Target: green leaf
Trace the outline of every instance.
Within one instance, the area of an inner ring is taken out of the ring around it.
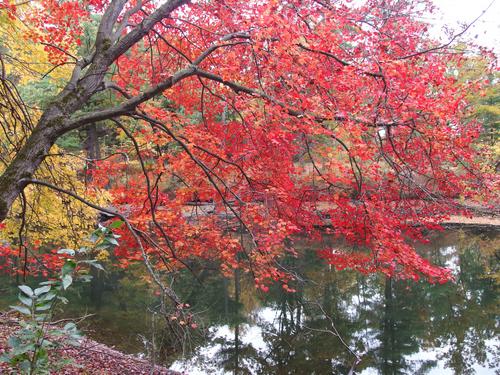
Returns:
[[[44,311],[49,310],[52,306],[52,304],[48,303],[49,304],[45,304],[37,305],[36,307],[36,311]]]
[[[87,247],[82,247],[80,248],[76,251],[80,254],[84,254],[88,252],[89,248]]]
[[[51,331],[51,336],[56,337],[61,337],[66,335],[66,332],[61,329],[55,329]]]
[[[31,310],[23,306],[9,306],[13,309],[23,314],[30,316],[31,314]]]
[[[91,281],[93,277],[90,275],[82,275],[78,277],[78,280],[84,282],[89,282]]]
[[[31,344],[21,345],[17,346],[13,349],[12,354],[16,356],[32,351],[35,349],[35,345],[30,343]]]
[[[118,220],[113,222],[107,227],[111,229],[116,229],[121,227],[124,223],[122,220]]]
[[[34,294],[37,296],[41,296],[39,295],[44,294],[50,291],[51,287],[50,285],[46,285],[39,288],[37,288],[34,290]]]
[[[104,268],[100,263],[96,262],[92,262],[91,265],[92,266],[96,268],[105,272],[105,269]]]
[[[66,324],[66,325],[62,328],[67,331],[70,330],[75,330],[77,328],[75,323],[74,322],[70,322]]]
[[[97,242],[99,240],[100,236],[100,235],[95,232],[93,232],[90,237],[90,241],[93,243]]]
[[[29,286],[25,285],[21,285],[17,287],[24,293],[30,297],[33,297],[34,295],[33,291]]]
[[[47,351],[44,347],[40,347],[36,354],[37,359],[41,360],[42,361],[46,361],[48,359],[48,355]]]
[[[21,370],[23,370],[24,373],[29,373],[29,372],[31,369],[31,365],[29,361],[30,360],[25,360],[21,362],[19,366]]]
[[[76,262],[75,262],[72,260],[67,260],[63,266],[62,269],[62,275],[65,276],[73,272],[73,271],[76,267]]]
[[[44,322],[48,320],[50,316],[51,315],[47,314],[38,313],[35,318],[36,321],[39,322]]]
[[[54,342],[53,342],[49,340],[45,339],[42,343],[42,345],[41,343],[42,347],[51,347],[55,345]]]
[[[12,348],[18,347],[22,343],[20,339],[18,337],[14,336],[10,336],[8,340],[8,345]]]
[[[18,296],[18,299],[25,305],[31,307],[33,302],[33,299],[25,297],[25,296],[20,293]]]
[[[84,260],[79,262],[79,263],[88,264],[91,266],[103,271],[105,271],[104,267],[96,260]]]
[[[73,280],[72,276],[68,274],[67,274],[63,276],[62,281],[62,286],[65,291],[71,284],[72,284]]]
[[[39,285],[53,285],[58,283],[58,281],[54,280],[47,280],[49,281],[40,282]]]
[[[67,304],[68,303],[68,299],[62,296],[57,296],[57,297],[63,304]]]
[[[96,250],[107,249],[111,246],[110,245],[105,239],[104,241],[95,246],[95,248]]]
[[[112,244],[113,245],[117,246],[119,245],[118,241],[114,238],[112,237],[108,237],[110,238],[106,238],[106,240],[107,242]]]
[[[48,293],[38,299],[38,302],[43,302],[50,301],[56,297],[56,293],[55,292],[51,292],[49,293]]]

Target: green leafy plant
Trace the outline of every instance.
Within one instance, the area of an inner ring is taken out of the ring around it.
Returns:
[[[49,356],[50,352],[60,347],[68,345],[79,345],[82,336],[75,323],[70,322],[61,327],[51,324],[55,308],[59,303],[66,304],[70,301],[62,295],[76,280],[87,282],[91,280],[92,276],[88,274],[89,267],[94,267],[100,270],[105,270],[95,259],[76,260],[77,257],[82,258],[92,250],[109,248],[118,244],[116,239],[120,236],[113,234],[111,229],[99,225],[98,229],[93,232],[89,240],[93,243],[93,247],[83,247],[77,250],[69,249],[62,249],[57,252],[72,257],[67,259],[61,269],[58,279],[42,282],[34,289],[27,285],[20,285],[18,299],[20,303],[10,308],[24,315],[25,319],[20,321],[21,329],[9,338],[8,343],[10,350],[0,357],[0,361],[8,362],[12,366],[16,368],[23,374],[47,374],[51,371],[56,371],[71,363],[71,359],[60,359],[52,362]]]
[[[9,338],[8,343],[10,351],[3,355],[0,359],[11,364],[24,374],[46,374],[51,369],[57,368],[67,364],[67,361],[50,362],[49,355],[50,351],[62,345],[67,344],[77,345],[82,336],[73,322],[68,323],[61,328],[50,324],[55,307],[59,303],[68,303],[67,299],[61,294],[72,285],[75,275],[75,271],[78,263],[73,260],[68,259],[63,266],[58,280],[41,282],[37,288],[33,289],[27,285],[20,285],[18,299],[21,304],[10,307],[25,316],[25,319],[20,321],[21,329]]]

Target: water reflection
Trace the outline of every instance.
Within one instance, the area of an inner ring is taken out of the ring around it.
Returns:
[[[216,373],[255,374],[347,374],[351,371],[357,374],[496,374],[499,370],[497,296],[497,251],[500,247],[497,233],[477,234],[454,231],[436,235],[430,243],[419,249],[435,262],[452,268],[457,282],[443,285],[397,281],[377,276],[364,277],[350,272],[334,272],[311,258],[304,261],[290,260],[290,265],[305,281],[294,286],[298,293],[290,294],[275,286],[267,295],[260,295],[256,303],[253,288],[242,288],[241,297],[250,302],[250,306],[241,303],[234,292],[225,298],[242,305],[235,313],[220,317],[219,324],[213,323],[207,339],[189,358],[179,359],[172,365],[172,369],[185,370],[192,374]],[[362,359],[352,371],[352,365],[355,360],[349,349],[358,354]],[[248,311],[242,319],[235,319],[235,315],[243,310]],[[343,340],[336,336],[336,328]]]
[[[452,268],[456,281],[443,285],[391,280],[377,275],[365,276],[352,272],[332,270],[318,261],[310,247],[304,246],[305,256],[298,259],[288,259],[286,266],[296,272],[301,281],[291,285],[298,292],[289,294],[276,285],[267,293],[256,292],[250,279],[237,273],[230,280],[208,269],[200,274],[201,286],[187,273],[176,280],[176,289],[197,312],[200,326],[208,327],[206,335],[195,337],[182,355],[170,348],[167,332],[162,341],[157,331],[158,360],[176,369],[192,374],[350,374],[499,374],[500,368],[498,302],[500,236],[498,232],[478,233],[458,231],[450,231],[433,235],[432,241],[418,249],[435,263]],[[143,276],[143,270],[138,268],[122,272],[110,273],[97,284],[83,288],[71,300],[76,301],[67,315],[78,316],[88,311],[98,313],[86,327],[93,329],[87,333],[98,340],[128,352],[148,355],[147,344],[151,339],[154,324],[148,311],[157,302]],[[358,364],[354,353],[361,359]]]

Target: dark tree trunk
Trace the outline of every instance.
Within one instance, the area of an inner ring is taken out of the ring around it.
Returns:
[[[0,222],[5,219],[12,204],[29,182],[55,142],[60,136],[73,129],[73,125],[69,119],[77,110],[81,109],[101,83],[104,76],[105,70],[101,69],[101,74],[96,73],[93,79],[85,80],[86,84],[82,86],[75,86],[71,83],[56,97],[41,117],[27,141],[0,177]]]

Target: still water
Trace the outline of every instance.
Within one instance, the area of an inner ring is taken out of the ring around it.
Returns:
[[[430,243],[420,246],[420,252],[437,264],[445,265],[453,270],[455,281],[442,285],[430,285],[424,282],[396,281],[378,275],[364,276],[353,272],[332,270],[315,258],[313,249],[303,248],[304,256],[300,259],[289,259],[286,264],[301,280],[293,285],[297,293],[286,293],[277,285],[267,293],[257,292],[247,278],[237,274],[230,280],[213,271],[206,270],[200,274],[201,284],[186,274],[175,280],[174,287],[192,307],[201,330],[197,330],[188,338],[182,351],[173,351],[168,344],[168,333],[161,333],[161,320],[148,312],[157,302],[139,268],[123,272],[110,272],[92,287],[84,286],[69,298],[74,301],[64,313],[68,316],[80,316],[86,313],[97,314],[80,324],[88,336],[124,351],[150,357],[153,339],[156,359],[173,369],[192,374],[372,374],[500,374],[500,350],[498,301],[500,241],[499,231],[480,232],[452,230],[432,235]],[[0,305],[5,305],[9,297],[0,297]]]

